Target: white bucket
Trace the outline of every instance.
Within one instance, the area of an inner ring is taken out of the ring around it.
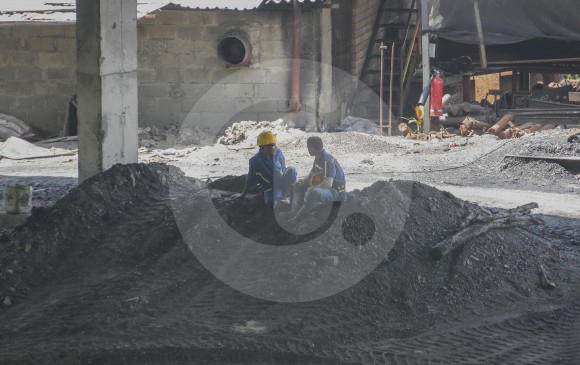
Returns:
[[[31,212],[32,204],[32,187],[27,185],[18,185],[14,186],[6,186],[4,190],[4,198],[3,203],[5,212],[11,214],[28,214]]]

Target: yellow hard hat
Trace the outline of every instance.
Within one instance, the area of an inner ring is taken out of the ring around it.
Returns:
[[[423,118],[424,113],[423,112],[423,106],[419,105],[418,105],[415,107],[415,111],[417,119],[422,120]]]
[[[257,145],[261,147],[267,145],[276,144],[276,136],[270,131],[266,131],[259,134],[257,138]]]

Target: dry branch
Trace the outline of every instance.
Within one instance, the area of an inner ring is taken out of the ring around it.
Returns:
[[[537,203],[530,203],[508,210],[505,212],[488,216],[479,216],[475,218],[471,214],[467,220],[461,227],[467,227],[454,234],[454,235],[438,243],[430,249],[430,256],[435,259],[440,259],[459,248],[472,239],[493,229],[504,229],[534,225],[545,224],[541,219],[529,216],[530,210],[538,207]]]

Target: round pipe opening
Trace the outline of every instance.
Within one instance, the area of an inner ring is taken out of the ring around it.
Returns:
[[[244,36],[237,34],[231,34],[223,38],[218,45],[218,55],[222,60],[226,62],[226,65],[237,66],[244,66],[248,65],[251,57],[251,46]]]

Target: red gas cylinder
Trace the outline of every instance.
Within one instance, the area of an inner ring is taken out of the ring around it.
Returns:
[[[442,102],[443,96],[443,89],[444,83],[439,75],[435,75],[431,81],[431,96],[430,117],[438,117],[443,115],[442,105],[443,101]]]

